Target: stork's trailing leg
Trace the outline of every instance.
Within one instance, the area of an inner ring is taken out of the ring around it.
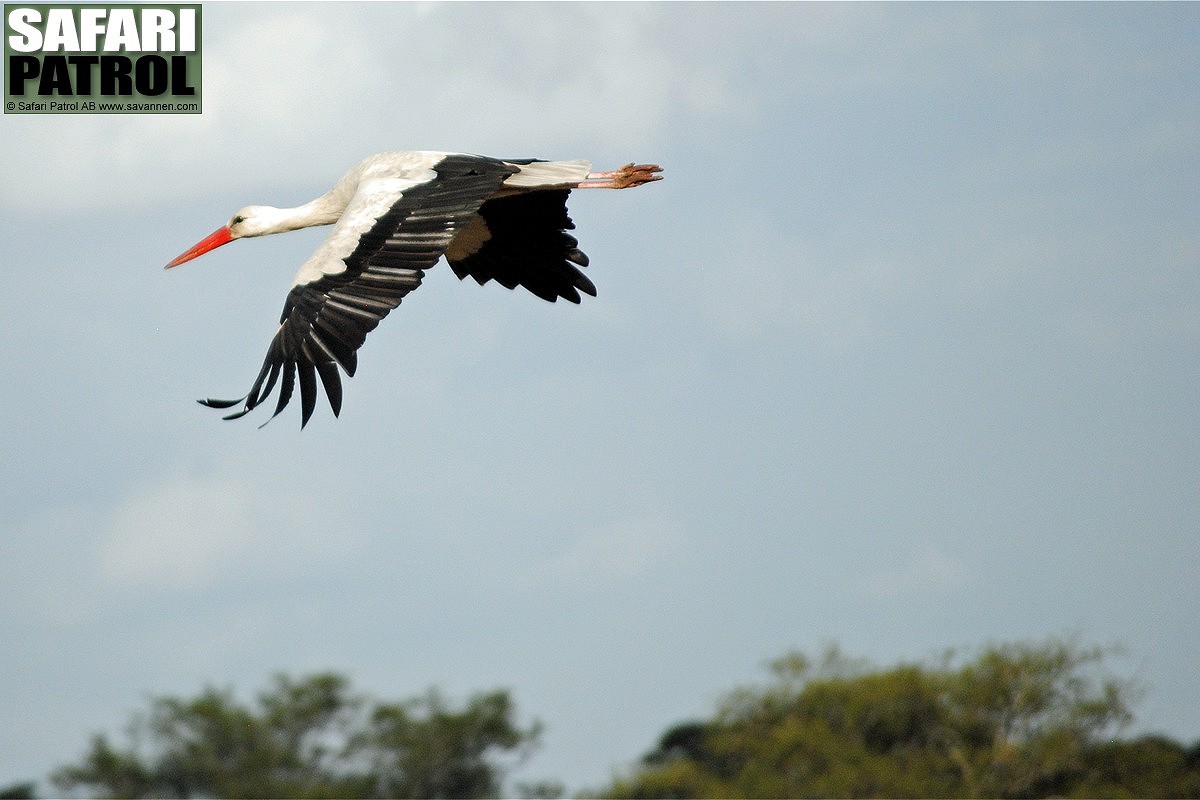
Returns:
[[[576,188],[605,188],[620,189],[633,187],[657,180],[662,180],[662,176],[654,173],[662,172],[662,168],[656,165],[636,165],[631,163],[617,170],[602,172],[591,172],[584,181],[576,184]]]

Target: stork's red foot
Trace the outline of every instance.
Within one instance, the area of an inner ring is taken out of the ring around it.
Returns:
[[[593,172],[588,174],[587,179],[577,184],[577,188],[608,188],[619,189],[635,187],[650,182],[663,179],[661,175],[655,174],[661,172],[662,168],[658,165],[636,164],[631,163],[617,170],[602,172]]]

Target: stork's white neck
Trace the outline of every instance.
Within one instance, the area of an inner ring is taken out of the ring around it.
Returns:
[[[299,206],[290,208],[278,208],[271,206],[248,206],[237,213],[231,222],[230,229],[236,238],[269,235],[314,226],[332,224],[339,219],[345,207],[345,202],[331,192]]]

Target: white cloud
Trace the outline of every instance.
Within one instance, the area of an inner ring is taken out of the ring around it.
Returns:
[[[832,15],[787,6],[745,15],[740,9],[713,7],[727,24],[713,25],[708,16],[659,4],[537,4],[512,6],[483,4],[272,4],[215,4],[204,9],[203,115],[80,116],[32,115],[6,116],[0,204],[34,210],[72,210],[117,205],[144,207],[164,199],[243,194],[265,185],[323,188],[364,154],[387,149],[458,149],[507,156],[586,157],[596,160],[653,158],[679,136],[692,137],[715,120],[748,118],[791,88],[800,75],[777,81],[775,60],[806,43],[837,39],[864,24],[859,13]],[[761,40],[764,47],[746,58],[738,41]]]
[[[66,117],[37,115],[4,118],[7,146],[0,158],[6,178],[0,203],[33,210],[67,210],[117,204],[143,206],[164,198],[185,198],[213,192],[236,194],[265,183],[299,186],[329,183],[364,154],[386,149],[493,149],[501,156],[607,157],[594,148],[641,152],[663,135],[668,85],[680,75],[650,38],[651,7],[608,9],[582,4],[508,8],[468,5],[429,8],[412,5],[231,4],[205,7],[203,115]],[[564,41],[563,30],[579,31],[579,41]]]
[[[115,509],[100,539],[98,560],[101,576],[109,585],[202,588],[227,580],[252,576],[257,580],[284,577],[307,570],[352,551],[356,538],[343,527],[328,523],[316,498],[305,492],[268,488],[263,481],[244,481],[227,475],[199,478],[173,478],[135,493]]]

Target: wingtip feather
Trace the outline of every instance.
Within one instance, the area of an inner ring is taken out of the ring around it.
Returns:
[[[243,397],[235,400],[222,400],[210,398],[204,399],[198,399],[197,402],[202,405],[210,408],[219,409],[227,409],[242,402],[247,398]]]

